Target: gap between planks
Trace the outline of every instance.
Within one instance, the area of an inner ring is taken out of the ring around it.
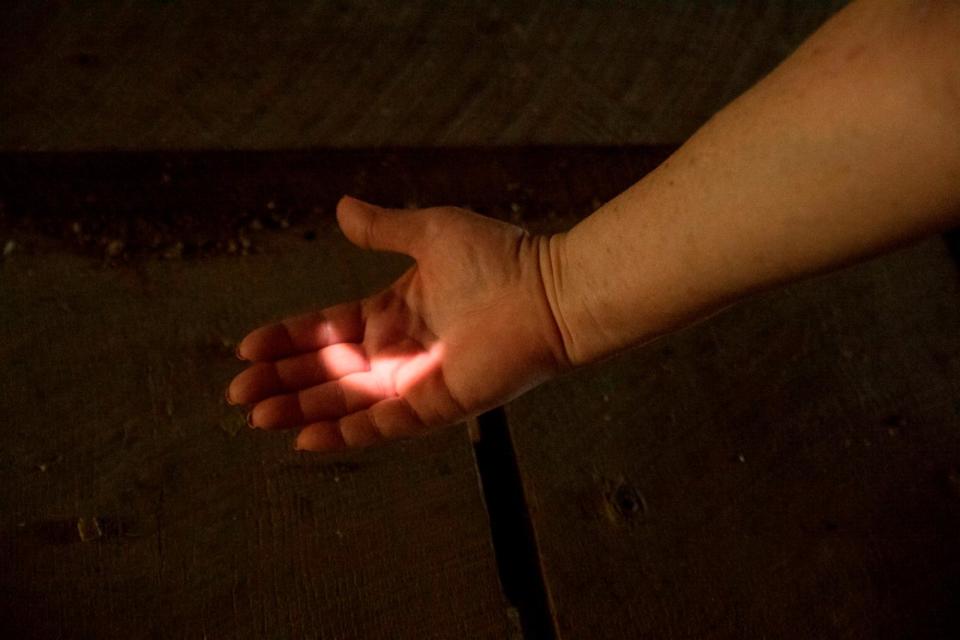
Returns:
[[[522,484],[522,480],[504,408],[497,408],[469,421],[468,431],[473,442],[477,466],[487,509],[498,572],[505,597],[516,613],[524,640],[555,640],[557,636],[551,611],[532,523]]]

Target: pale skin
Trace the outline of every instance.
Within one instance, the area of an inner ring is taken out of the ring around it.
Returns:
[[[840,11],[767,77],[716,115],[661,166],[566,233],[535,237],[513,226],[452,207],[392,211],[346,197],[337,204],[337,219],[348,240],[363,248],[408,253],[417,263],[386,290],[365,298],[255,329],[240,342],[238,356],[252,363],[230,383],[226,398],[233,404],[251,405],[250,425],[264,429],[298,429],[296,448],[326,452],[419,435],[488,410],[565,371],[639,345],[701,319],[753,293],[864,259],[960,223],[960,1],[860,0]]]

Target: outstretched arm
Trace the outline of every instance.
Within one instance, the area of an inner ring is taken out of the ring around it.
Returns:
[[[863,0],[840,11],[771,74],[715,116],[659,168],[566,233],[553,237],[542,268],[570,361],[580,364],[650,339],[702,317],[750,293],[843,265],[943,229],[960,221],[960,1]]]
[[[955,0],[859,0],[838,13],[771,74],[713,118],[660,167],[565,234],[534,238],[515,227],[451,207],[395,212],[346,198],[338,204],[338,220],[349,240],[364,248],[404,252],[417,263],[388,289],[369,297],[257,329],[242,341],[237,354],[253,363],[229,385],[228,401],[251,406],[250,425],[266,429],[299,428],[297,447],[319,451],[364,446],[453,423],[502,403],[567,368],[595,360],[679,328],[756,291],[843,265],[948,227],[960,220],[960,3]]]

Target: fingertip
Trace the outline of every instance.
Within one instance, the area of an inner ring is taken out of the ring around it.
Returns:
[[[360,201],[353,197],[344,195],[337,204],[337,225],[343,233],[353,243],[352,224],[351,226],[352,218],[360,208]]]
[[[344,196],[340,201],[337,208],[337,218],[340,229],[349,241],[360,248],[396,252],[416,257],[415,253],[420,243],[423,231],[422,218],[414,215],[412,211],[393,209],[368,203],[351,196]]]
[[[342,215],[345,207],[349,206],[351,200],[354,199],[350,196],[345,194],[340,197],[337,203],[335,208],[336,216],[340,223]]]
[[[247,361],[250,359],[246,357],[241,353],[241,345],[238,345],[234,350],[236,358],[239,360],[243,361]]]
[[[237,358],[245,362],[259,362],[276,359],[296,352],[297,348],[287,328],[280,322],[274,322],[257,328],[250,332],[239,344],[236,351]]]
[[[369,216],[371,212],[359,199],[344,195],[338,203],[336,211],[337,222],[340,229],[349,241],[362,248],[369,248],[368,238],[364,237],[363,229],[367,226],[356,217],[359,216]]]
[[[338,220],[342,225],[344,215],[351,211],[370,212],[375,208],[372,204],[349,195],[344,194],[339,200],[336,207],[336,212]]]
[[[338,202],[338,208],[342,205],[357,205],[369,209],[376,209],[380,207],[360,198],[347,194],[343,194]]]
[[[304,437],[302,430],[294,440],[293,448],[297,451],[316,451],[316,449],[310,447],[308,439]]]
[[[293,447],[297,450],[317,452],[330,452],[347,448],[337,423],[332,422],[310,424],[302,429],[295,440]]]

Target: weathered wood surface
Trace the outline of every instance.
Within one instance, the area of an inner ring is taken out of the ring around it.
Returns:
[[[199,637],[503,637],[504,618],[470,451],[461,429],[371,452],[314,459],[294,454],[285,437],[233,429],[239,416],[218,401],[222,385],[239,366],[229,358],[229,341],[264,319],[368,291],[402,268],[403,261],[353,251],[332,231],[332,203],[344,191],[387,204],[464,204],[541,230],[563,228],[655,166],[670,149],[538,149],[516,150],[395,150],[382,152],[0,155],[0,240],[17,244],[0,266],[0,387],[4,403],[0,474],[0,620],[42,636]],[[960,511],[957,272],[937,240],[836,275],[758,298],[677,336],[539,389],[508,408],[551,602],[562,638],[658,637],[939,637],[957,629]],[[98,517],[100,537],[83,543],[75,526],[79,518]]]
[[[242,158],[232,174],[202,163],[164,183],[148,163],[115,156],[98,175],[92,158],[70,157],[43,166],[0,160],[2,246],[16,243],[0,264],[0,377],[3,417],[0,429],[0,628],[5,638],[505,638],[510,628],[499,584],[472,448],[463,427],[381,449],[327,456],[294,452],[290,436],[246,429],[241,411],[224,404],[224,386],[242,366],[233,356],[233,342],[261,322],[360,295],[397,276],[406,263],[399,257],[361,253],[333,231],[330,203],[306,225],[273,222],[266,200],[224,196],[219,201],[193,184],[229,193],[243,179]],[[245,221],[225,231],[239,252],[194,241],[187,221],[246,215],[256,201],[267,229],[255,231]],[[139,252],[138,238],[158,224],[167,257]],[[165,219],[151,189],[161,183],[176,206]],[[42,231],[46,224],[64,231],[69,242]],[[241,256],[244,238],[256,253]],[[268,196],[285,203],[283,188]]]
[[[0,248],[12,239],[15,248],[0,266],[3,427],[1,455],[3,621],[21,636],[172,637],[498,637],[504,620],[473,460],[461,430],[382,451],[323,459],[291,452],[287,437],[242,429],[241,415],[221,402],[222,387],[240,365],[232,358],[231,342],[262,321],[368,292],[399,271],[404,259],[358,253],[337,236],[332,220],[333,203],[345,191],[386,205],[464,203],[494,215],[541,224],[586,213],[664,158],[670,149],[538,149],[517,150],[415,150],[291,153],[16,154],[0,156]],[[77,521],[97,517],[102,537],[81,542]]]
[[[239,3],[231,1],[45,3],[21,0],[5,3],[0,29],[0,148],[40,150],[222,148],[281,148],[327,146],[677,143],[783,59],[844,2],[831,0],[617,2],[602,0],[581,3],[529,0],[495,4],[433,0],[394,2],[315,0],[309,2]]]
[[[936,239],[839,273],[761,296],[681,333],[543,387],[509,405],[507,412],[560,638],[954,638],[960,636],[960,277],[942,240]]]

